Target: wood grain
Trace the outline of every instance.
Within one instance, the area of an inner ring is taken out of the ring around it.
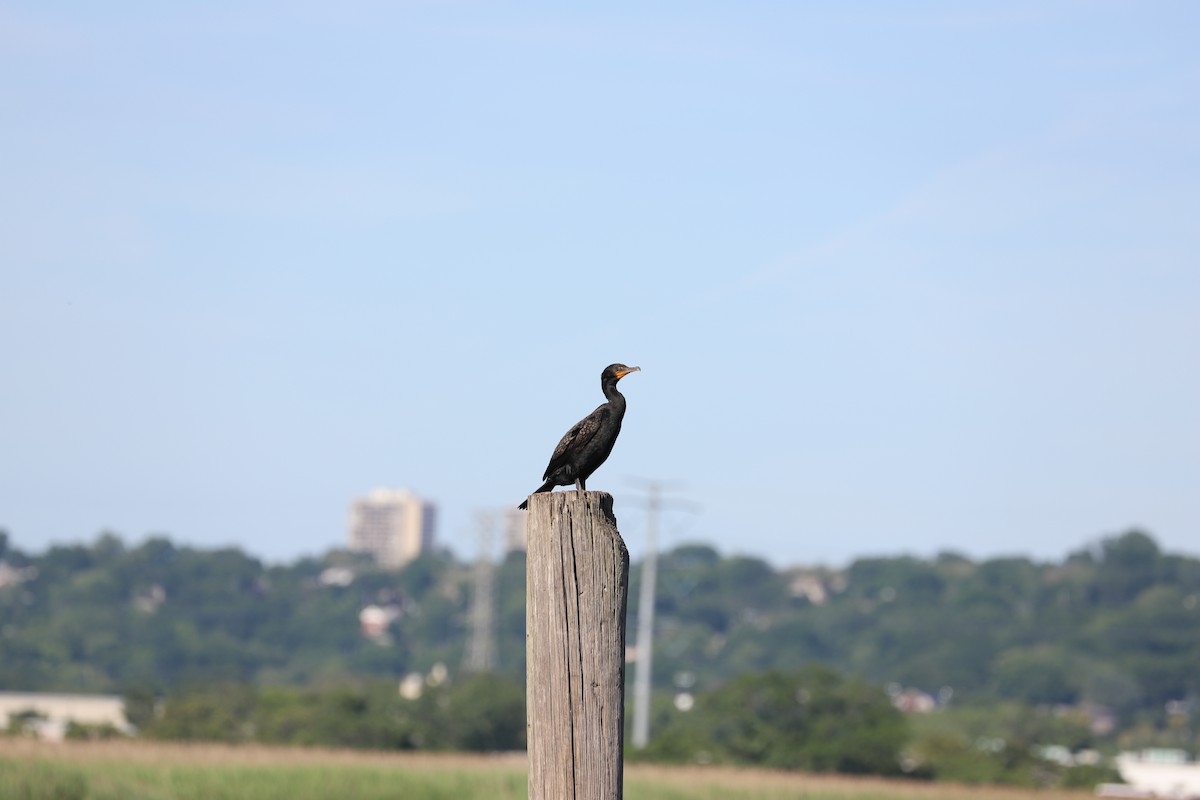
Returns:
[[[616,526],[610,494],[570,491],[536,494],[530,498],[527,551],[527,679],[529,778],[529,800],[615,800],[623,797],[623,762],[625,623],[630,558]]]

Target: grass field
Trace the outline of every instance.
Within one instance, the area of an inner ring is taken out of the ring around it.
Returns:
[[[250,746],[182,745],[137,742],[47,743],[21,739],[0,739],[0,800],[350,800],[506,800],[526,797],[525,755],[412,754]],[[884,800],[925,797],[934,800],[1081,800],[1091,796],[1086,792],[1031,791],[826,776],[719,767],[674,767],[631,765],[626,770],[625,797],[631,800]]]

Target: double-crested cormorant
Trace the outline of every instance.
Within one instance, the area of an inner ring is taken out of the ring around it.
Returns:
[[[565,434],[556,447],[543,476],[545,482],[534,493],[551,491],[554,487],[575,484],[577,491],[586,491],[586,480],[610,455],[620,430],[626,407],[626,399],[617,389],[618,380],[631,372],[640,371],[640,367],[628,367],[622,364],[612,364],[604,369],[601,375],[601,386],[607,402],[599,406],[589,415],[577,423]],[[527,498],[518,508],[526,509],[529,503]]]

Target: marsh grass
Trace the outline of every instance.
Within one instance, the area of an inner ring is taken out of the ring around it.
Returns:
[[[251,746],[187,745],[140,742],[70,742],[53,744],[17,739],[0,739],[0,800],[327,800],[394,800],[520,800],[526,797],[525,754],[488,755],[395,753]],[[672,767],[638,764],[627,767],[624,796],[630,800],[901,800],[924,798],[937,800],[1084,800],[1088,792],[1038,791],[993,787],[975,787],[718,767]]]

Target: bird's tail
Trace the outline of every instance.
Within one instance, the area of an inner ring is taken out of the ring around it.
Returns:
[[[541,493],[551,491],[556,484],[551,480],[547,480],[544,484],[532,493]],[[528,510],[528,498],[518,506],[519,509],[524,510]]]

